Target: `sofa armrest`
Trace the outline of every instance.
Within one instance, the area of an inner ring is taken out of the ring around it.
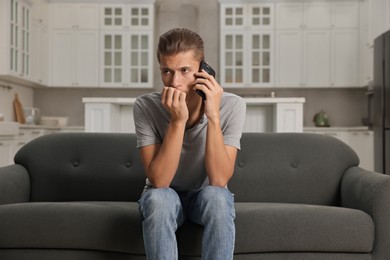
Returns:
[[[4,204],[19,203],[25,202],[29,201],[30,195],[30,178],[28,173],[26,169],[20,165],[16,164],[11,166],[0,167],[0,205]]]
[[[372,253],[374,259],[386,259],[390,254],[390,176],[366,170],[359,167],[352,167],[345,172],[341,184],[341,206],[362,210],[371,216],[374,222],[375,228],[375,240],[374,249]]]

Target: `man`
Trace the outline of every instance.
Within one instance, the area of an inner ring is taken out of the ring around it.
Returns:
[[[148,94],[137,98],[134,108],[134,117],[136,128],[138,146],[147,177],[145,190],[139,201],[139,207],[144,219],[143,226],[145,248],[148,259],[178,259],[178,253],[175,232],[180,225],[187,219],[203,226],[202,258],[212,260],[227,260],[233,258],[235,231],[234,223],[235,215],[233,196],[226,187],[233,174],[237,151],[240,147],[240,140],[245,117],[246,106],[242,98],[232,94],[225,93],[214,77],[203,70],[199,72],[200,63],[204,58],[203,39],[197,34],[185,28],[175,28],[160,36],[157,49],[157,56],[160,66],[162,81],[164,85],[162,92]],[[196,91],[204,91],[205,101]]]

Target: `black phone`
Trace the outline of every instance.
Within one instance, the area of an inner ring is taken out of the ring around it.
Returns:
[[[216,73],[215,73],[214,69],[203,60],[200,63],[199,71],[202,71],[202,69],[206,71],[207,73],[211,75],[215,78]],[[206,96],[204,92],[200,90],[196,90],[197,93],[201,96],[203,100],[206,100]]]

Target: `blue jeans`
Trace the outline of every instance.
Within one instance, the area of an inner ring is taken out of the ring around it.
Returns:
[[[173,260],[178,259],[178,252],[175,231],[187,218],[195,223],[202,225],[204,228],[202,246],[202,259],[209,260],[228,260],[233,259],[233,255],[235,239],[235,228],[234,221],[235,217],[234,200],[233,195],[228,189],[214,186],[207,186],[201,190],[190,192],[177,192],[170,188],[152,188],[144,192],[139,201],[139,208],[143,216],[143,235],[146,253],[148,260]]]

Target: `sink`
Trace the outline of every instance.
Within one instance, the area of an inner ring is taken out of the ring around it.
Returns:
[[[4,121],[6,122],[0,122],[0,136],[18,135],[19,133],[19,123],[17,122],[10,122]]]

